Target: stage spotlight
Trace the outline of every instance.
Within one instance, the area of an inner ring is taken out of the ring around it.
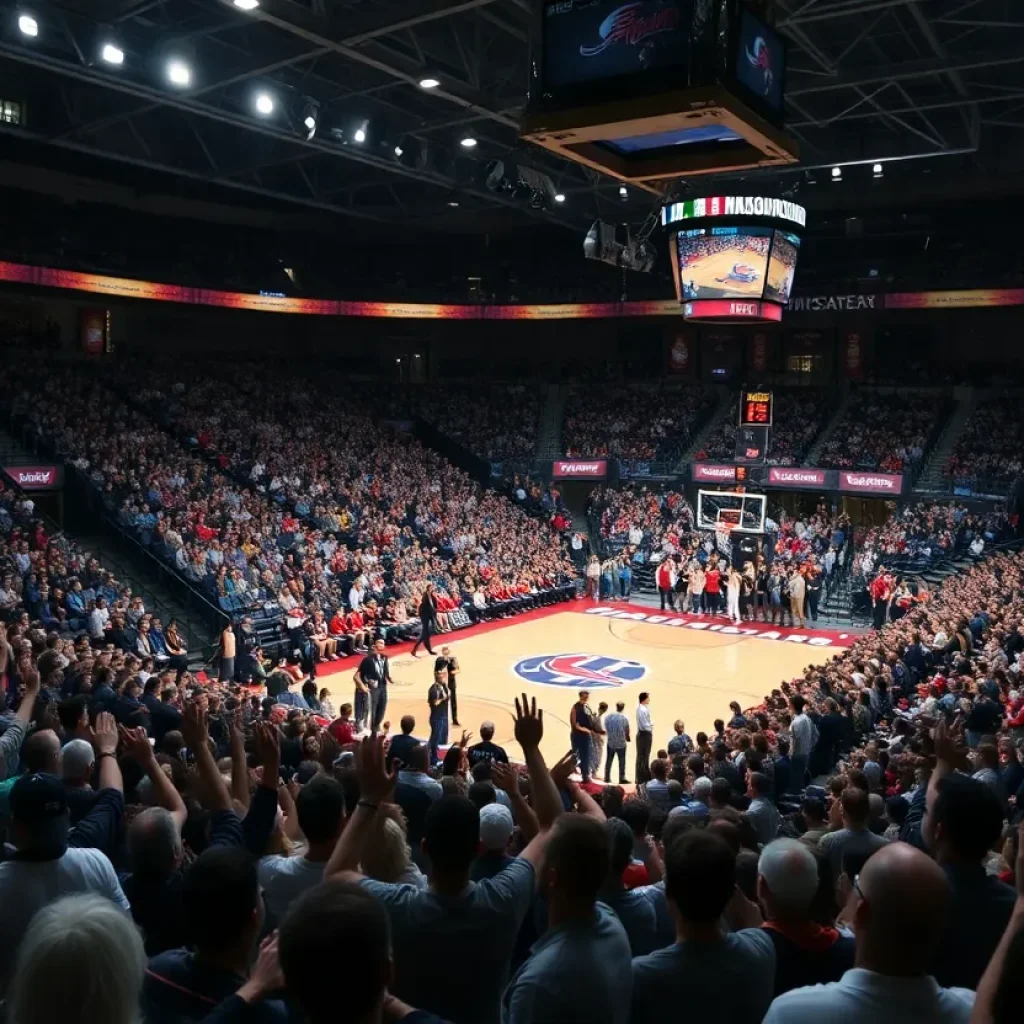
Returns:
[[[475,137],[468,136],[461,139],[461,146],[467,149],[471,149],[477,147],[477,141]]]
[[[18,27],[21,33],[28,37],[34,37],[38,36],[38,23],[32,15],[26,13],[18,16]]]
[[[274,101],[271,95],[266,92],[261,92],[257,94],[255,101],[255,108],[258,113],[264,116],[272,114],[274,107]]]
[[[168,62],[167,71],[168,79],[173,84],[180,87],[187,87],[191,81],[191,71],[188,65],[182,61],[177,59],[173,59]]]
[[[873,165],[873,176],[876,178],[882,178],[884,171],[883,166],[880,162]]]
[[[420,88],[427,90],[431,90],[439,87],[440,81],[433,77],[425,77],[418,82]]]
[[[358,143],[364,143],[367,137],[368,121],[364,120],[357,128],[354,133],[354,140]]]
[[[101,52],[102,59],[106,62],[113,65],[122,65],[125,57],[124,51],[117,46],[111,43],[107,43],[103,45]]]
[[[554,201],[560,204],[565,202],[566,196],[562,193],[556,193],[554,196]]]
[[[244,11],[251,11],[255,9],[259,6],[259,0],[233,0],[233,5]]]
[[[841,167],[836,166],[832,168],[831,175],[834,180],[838,180],[842,178],[842,171]]]

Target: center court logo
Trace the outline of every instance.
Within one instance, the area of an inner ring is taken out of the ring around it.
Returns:
[[[647,667],[639,662],[586,653],[539,655],[520,660],[512,668],[520,678],[532,683],[578,689],[595,689],[619,687],[642,679],[647,673]]]

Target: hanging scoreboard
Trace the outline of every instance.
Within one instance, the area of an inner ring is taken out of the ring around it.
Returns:
[[[772,426],[773,397],[771,392],[761,391],[745,391],[741,395],[739,427],[768,427]]]

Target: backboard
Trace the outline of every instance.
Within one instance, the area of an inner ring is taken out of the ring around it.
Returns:
[[[762,494],[698,490],[697,523],[698,529],[707,530],[716,530],[723,524],[727,524],[731,531],[755,534],[763,534],[766,515],[766,497]]]

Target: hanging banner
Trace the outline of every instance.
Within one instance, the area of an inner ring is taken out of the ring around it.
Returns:
[[[757,331],[750,337],[749,356],[750,367],[754,372],[762,373],[767,371],[770,359],[771,337],[765,332]]]
[[[674,334],[670,341],[668,362],[668,370],[670,374],[682,376],[690,374],[694,365],[695,347],[694,343],[695,339],[692,331],[679,331]]]
[[[91,308],[80,310],[80,337],[82,351],[90,355],[100,355],[109,350],[110,330],[110,310]]]
[[[841,341],[842,364],[847,377],[851,379],[861,379],[864,374],[865,363],[864,338],[861,332],[857,330],[851,329],[842,332]]]

